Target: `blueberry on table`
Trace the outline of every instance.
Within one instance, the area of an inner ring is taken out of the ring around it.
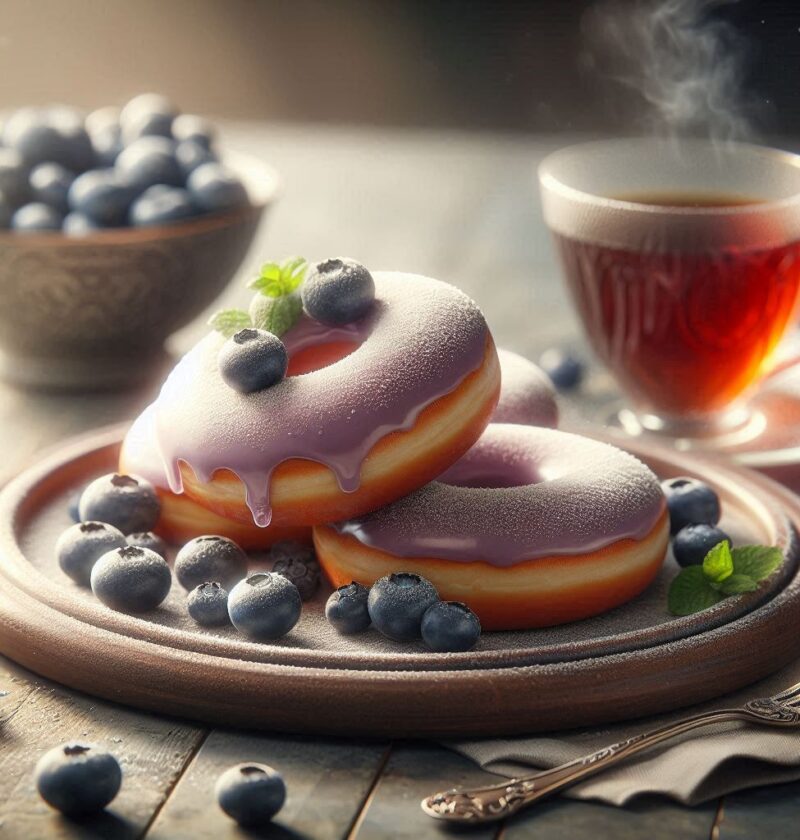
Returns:
[[[682,567],[701,564],[709,551],[721,542],[727,541],[731,544],[730,537],[723,531],[717,527],[705,524],[686,525],[673,538],[672,548],[675,559]]]
[[[84,214],[73,211],[67,214],[64,218],[62,225],[62,232],[68,236],[85,236],[103,229],[103,226],[98,224],[89,217]]]
[[[218,581],[224,586],[229,587],[241,580],[247,575],[248,565],[248,558],[245,552],[233,541],[225,537],[213,535],[196,537],[182,547],[175,558],[174,568],[177,579],[186,590],[190,590],[207,581]]]
[[[218,364],[221,376],[230,387],[242,393],[251,393],[268,388],[278,383],[285,377],[288,365],[288,356],[285,346],[278,337],[268,331],[250,328],[246,328],[239,331],[226,341],[220,350],[218,357]]]
[[[274,640],[285,636],[296,624],[300,617],[302,609],[302,602],[296,586],[284,576],[267,571],[254,574],[239,582],[230,592],[228,599],[228,611],[231,622],[241,633],[259,641]]]
[[[327,620],[340,634],[347,635],[358,633],[367,629],[371,623],[368,607],[368,601],[369,589],[358,582],[352,582],[336,589],[330,596],[326,604],[325,613]]]
[[[183,188],[155,185],[147,190],[133,202],[130,211],[129,220],[132,225],[137,227],[154,226],[180,222],[197,214],[197,209],[194,205],[188,192]]]
[[[671,531],[673,535],[688,525],[702,524],[716,525],[720,518],[721,510],[718,496],[714,490],[704,482],[687,477],[678,477],[663,481],[661,485],[665,495],[670,517]]]
[[[78,509],[82,521],[95,520],[113,525],[125,534],[152,530],[158,521],[161,505],[153,485],[145,479],[135,476],[112,473],[100,477],[91,482],[82,493]]]
[[[203,582],[190,591],[187,600],[187,606],[188,612],[195,622],[203,626],[218,626],[230,623],[228,611],[228,592],[218,582]]]
[[[75,178],[73,173],[57,163],[44,163],[38,165],[31,171],[29,179],[30,191],[35,201],[50,205],[61,213],[66,213],[68,209],[68,192]]]
[[[28,179],[29,171],[18,152],[8,148],[0,148],[0,193],[9,206],[17,206],[29,200],[30,196]]]
[[[165,541],[156,534],[150,531],[144,532],[135,532],[128,535],[126,541],[128,545],[142,548],[146,548],[158,554],[165,559],[167,559],[167,547]]]
[[[272,571],[285,576],[297,587],[303,601],[309,601],[315,594],[319,587],[321,578],[321,570],[314,551],[313,547],[293,540],[286,540],[274,544],[270,551],[270,558],[273,562]]]
[[[202,117],[189,114],[183,114],[176,117],[172,123],[171,129],[173,138],[180,143],[186,141],[194,143],[208,150],[212,147],[216,133],[214,127],[210,121]]]
[[[368,609],[371,620],[376,629],[384,635],[396,641],[409,641],[420,637],[422,619],[428,608],[439,601],[438,593],[431,582],[416,574],[403,572],[391,574],[380,579],[371,587],[368,598]]]
[[[104,604],[114,610],[135,613],[153,610],[162,603],[170,591],[172,579],[170,569],[164,558],[149,549],[126,546],[106,553],[99,558],[92,569],[90,581],[93,593]]]
[[[63,214],[52,206],[39,202],[33,202],[24,205],[14,212],[11,221],[11,229],[19,233],[30,233],[60,231],[63,223]]]
[[[121,225],[126,222],[130,205],[135,195],[135,190],[129,185],[123,182],[117,172],[112,169],[98,169],[86,172],[75,179],[69,191],[68,198],[70,209],[88,217],[99,226],[112,227]]]
[[[117,528],[102,522],[88,521],[78,523],[70,527],[62,533],[57,541],[55,551],[57,560],[62,571],[79,585],[89,586],[92,567],[99,558],[113,549],[127,546],[126,537]]]
[[[555,387],[561,391],[568,391],[577,387],[581,382],[585,373],[584,363],[576,356],[556,348],[551,348],[542,354],[539,361],[540,366],[550,379]]]
[[[115,757],[98,746],[83,743],[71,742],[50,750],[38,760],[35,770],[35,781],[38,792],[47,804],[70,817],[83,817],[100,812],[115,798],[121,786],[122,778],[121,768]]]
[[[194,140],[184,140],[179,142],[175,150],[175,156],[179,166],[185,178],[188,178],[191,173],[200,166],[207,163],[219,161],[216,155],[213,151]]]
[[[231,169],[220,163],[209,162],[198,166],[189,175],[186,185],[196,205],[207,212],[221,212],[249,205],[249,198],[246,190],[240,179]]]
[[[438,652],[462,652],[472,649],[482,634],[479,620],[472,610],[463,603],[452,601],[441,601],[430,606],[423,616],[421,624],[421,634],[424,642],[432,650]]]
[[[362,265],[353,260],[344,258],[336,258],[319,263],[309,273],[301,288],[301,294],[303,305],[309,316],[324,324],[331,325],[340,325],[352,322],[365,315],[373,303],[375,295],[374,281],[369,271]]]
[[[137,192],[141,192],[156,184],[179,186],[183,184],[183,175],[175,157],[175,141],[159,136],[145,136],[126,146],[116,159],[115,170],[123,182],[131,187]]]
[[[226,770],[219,778],[215,787],[216,796],[221,809],[243,827],[257,827],[268,823],[280,810],[286,798],[286,787],[281,774],[267,765],[251,763],[237,765]]]

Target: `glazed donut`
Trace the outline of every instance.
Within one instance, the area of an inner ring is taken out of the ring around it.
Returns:
[[[489,422],[500,393],[500,368],[494,344],[479,308],[458,289],[430,278],[393,272],[374,272],[376,298],[368,315],[345,327],[327,327],[305,316],[283,336],[292,365],[288,377],[271,388],[244,395],[225,385],[216,364],[224,338],[216,332],[204,337],[171,372],[152,408],[152,431],[161,479],[154,482],[223,517],[245,525],[298,527],[358,516],[413,491],[441,473],[471,447]],[[134,446],[125,444],[120,465],[124,471],[145,474]]]
[[[435,481],[376,512],[314,529],[314,541],[320,561],[334,587],[355,581],[368,585],[390,572],[415,572],[433,581],[442,598],[463,601],[475,611],[486,630],[505,630],[541,627],[577,620],[612,609],[639,594],[655,577],[665,557],[670,532],[665,502],[656,476],[636,458],[609,445],[569,433],[520,425],[492,424],[467,455]]]
[[[500,348],[498,352],[501,371],[501,388],[499,401],[492,417],[492,423],[509,423],[553,428],[557,427],[559,416],[554,387],[546,374],[534,363],[516,353]]]

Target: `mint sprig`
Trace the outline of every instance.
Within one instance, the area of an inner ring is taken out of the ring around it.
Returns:
[[[248,288],[255,290],[268,297],[276,298],[290,294],[296,290],[304,280],[308,265],[306,260],[301,257],[289,257],[279,264],[274,262],[264,264],[261,268],[259,276],[248,284]]]
[[[754,545],[731,548],[728,541],[723,541],[711,549],[706,555],[702,564],[684,568],[672,582],[668,595],[668,609],[673,615],[682,616],[689,615],[711,607],[724,598],[758,590],[760,583],[771,575],[783,562],[783,554],[777,547]]]
[[[208,324],[228,339],[242,329],[253,326],[250,315],[246,311],[235,309],[221,310],[216,313],[209,319]]]

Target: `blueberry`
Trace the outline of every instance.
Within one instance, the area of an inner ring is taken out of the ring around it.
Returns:
[[[177,113],[175,106],[165,97],[158,94],[149,93],[139,95],[130,100],[122,109],[119,116],[119,121],[126,144],[146,135],[159,135],[167,137],[171,136],[171,128],[172,122]]]
[[[28,177],[29,170],[18,153],[12,149],[0,148],[0,192],[10,206],[17,206],[29,200],[30,196]]]
[[[185,178],[188,178],[191,173],[200,166],[206,163],[213,162],[217,162],[217,157],[215,153],[194,140],[186,140],[179,142],[175,150],[175,156],[179,166]]]
[[[38,202],[32,202],[21,207],[14,213],[11,219],[11,228],[15,231],[21,233],[30,233],[61,230],[64,216],[57,210],[49,205]]]
[[[575,356],[556,348],[552,348],[542,353],[539,364],[558,390],[567,391],[576,388],[582,381],[585,371],[584,363]]]
[[[82,521],[95,520],[113,525],[125,534],[152,530],[157,523],[160,513],[160,501],[152,485],[144,479],[134,476],[112,473],[97,478],[88,485],[82,494],[79,506],[80,517]]]
[[[115,610],[127,612],[146,612],[154,609],[165,600],[170,590],[172,579],[170,569],[164,558],[149,549],[127,546],[106,553],[99,558],[92,569],[90,582],[93,593],[105,605]]]
[[[366,268],[352,259],[330,259],[315,266],[300,289],[304,308],[311,317],[324,324],[335,325],[350,323],[365,315],[374,301],[375,289],[373,278]]]
[[[222,378],[232,388],[242,393],[250,393],[268,388],[280,382],[285,376],[288,364],[288,355],[285,347],[278,337],[264,330],[246,328],[238,332],[226,341],[219,352],[218,365]]]
[[[128,545],[142,548],[146,548],[158,554],[165,559],[167,559],[167,547],[165,541],[156,534],[150,531],[144,532],[136,532],[128,535],[126,541]]]
[[[220,212],[246,206],[249,202],[247,191],[239,178],[232,170],[220,163],[210,162],[198,166],[190,174],[187,181],[187,187],[196,205],[208,212]]]
[[[172,138],[172,126],[173,118],[170,114],[156,113],[143,114],[125,123],[121,133],[123,144],[129,145],[146,136],[158,136],[168,138]]]
[[[453,601],[437,602],[429,607],[422,618],[421,631],[423,640],[428,647],[437,652],[458,652],[472,649],[481,635],[481,625],[476,615],[463,603]]]
[[[241,580],[247,575],[248,565],[248,558],[245,552],[233,541],[222,536],[208,535],[195,538],[182,547],[175,559],[174,568],[177,579],[186,590],[190,590],[207,581],[218,581],[224,586],[228,587]]]
[[[231,622],[240,632],[257,640],[268,640],[277,639],[287,634],[295,625],[301,616],[302,602],[296,586],[284,576],[268,572],[260,572],[252,575],[241,581],[231,590],[228,600],[228,609]]]
[[[258,827],[268,822],[279,812],[285,801],[286,789],[282,775],[268,765],[251,763],[231,767],[220,776],[215,787],[216,796],[221,809],[243,827]]]
[[[73,211],[67,214],[64,218],[62,226],[62,231],[69,236],[84,236],[103,229],[103,227],[84,214]]]
[[[56,544],[56,555],[59,565],[63,572],[80,585],[89,586],[92,567],[99,558],[113,549],[123,547],[127,544],[125,537],[117,528],[105,523],[94,521],[88,521],[73,525],[61,534]]]
[[[273,563],[272,571],[288,578],[298,588],[302,601],[308,601],[314,596],[319,587],[321,578],[321,571],[313,547],[293,540],[276,542],[271,548],[270,557]]]
[[[44,163],[36,166],[30,173],[29,181],[31,193],[36,201],[52,206],[61,213],[66,213],[68,209],[68,203],[67,198],[69,189],[75,178],[74,174],[58,163]]]
[[[50,750],[38,760],[35,770],[35,783],[40,796],[52,807],[70,817],[82,817],[97,813],[105,808],[117,795],[122,781],[121,767],[115,757],[96,745],[71,742]]]
[[[103,167],[113,167],[123,148],[120,128],[116,123],[93,131],[90,136],[94,152],[96,165]]]
[[[32,167],[39,163],[52,162],[60,164],[74,172],[83,172],[92,165],[94,158],[92,146],[87,132],[79,115],[71,109],[60,107],[54,107],[26,113],[20,121],[10,120],[8,145],[17,151],[27,165]]]
[[[203,582],[189,592],[187,603],[188,613],[197,623],[203,626],[218,626],[229,623],[230,619],[228,613],[228,592],[218,582]]]
[[[179,222],[196,215],[197,211],[188,192],[181,188],[156,185],[146,190],[140,197],[136,199],[131,207],[129,219],[132,225],[138,227],[162,225]]]
[[[421,637],[421,621],[427,609],[439,600],[437,591],[432,583],[418,575],[411,573],[394,573],[380,579],[371,587],[368,599],[368,610],[372,623],[382,634],[396,641],[407,641]]]
[[[111,127],[119,128],[120,110],[113,106],[104,106],[93,111],[86,116],[84,123],[86,129],[90,136],[106,130]]]
[[[328,621],[339,633],[347,635],[361,632],[367,629],[371,622],[367,604],[369,591],[363,584],[352,582],[340,587],[333,592],[326,603],[325,614]]]
[[[215,130],[211,122],[202,117],[188,114],[176,116],[171,126],[173,138],[180,143],[186,141],[195,143],[207,150],[211,149],[215,136]]]
[[[121,152],[116,160],[115,169],[122,181],[140,193],[151,186],[158,184],[177,186],[183,184],[183,176],[175,156],[174,142],[164,137],[147,136],[134,141]]]
[[[661,486],[665,495],[670,517],[671,531],[673,535],[686,526],[696,524],[716,525],[720,518],[721,512],[719,499],[715,491],[708,485],[701,481],[686,477],[678,477],[663,481]]]
[[[701,564],[710,550],[721,542],[726,541],[731,542],[730,537],[722,530],[711,525],[703,524],[687,525],[675,534],[672,545],[673,554],[677,562],[683,567]]]
[[[79,506],[80,498],[82,491],[75,491],[70,497],[68,504],[68,513],[73,522],[80,522]]]
[[[115,170],[109,169],[89,170],[77,177],[69,190],[68,199],[70,209],[86,216],[98,225],[111,227],[124,224],[127,218],[129,208],[135,194],[134,190],[120,179]]]

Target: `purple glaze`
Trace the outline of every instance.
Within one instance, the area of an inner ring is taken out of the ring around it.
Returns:
[[[305,317],[283,337],[290,354],[316,343],[342,339],[364,342],[348,356],[323,369],[288,378],[272,388],[244,396],[226,386],[217,370],[217,355],[225,339],[216,332],[204,337],[174,368],[152,408],[151,420],[144,417],[134,426],[138,434],[153,434],[163,473],[172,492],[183,492],[179,462],[188,464],[201,482],[208,482],[218,469],[233,471],[245,485],[247,502],[256,524],[265,528],[270,523],[269,484],[273,468],[289,458],[304,458],[329,466],[344,493],[358,489],[362,463],[373,446],[387,434],[412,427],[423,408],[454,389],[483,363],[488,330],[478,307],[458,289],[430,278],[391,272],[375,272],[376,300],[371,312],[358,323],[341,328],[323,327]],[[128,447],[135,461],[136,448]]]
[[[366,545],[400,557],[436,558],[461,562],[483,561],[501,567],[540,557],[592,552],[623,539],[642,539],[654,528],[666,505],[657,479],[648,467],[630,455],[607,444],[560,431],[517,425],[492,423],[470,451],[436,481],[373,513],[333,525],[339,533],[351,535]],[[534,482],[518,486],[507,486],[517,481]],[[491,478],[497,486],[487,490]]]
[[[498,355],[500,362],[502,383],[499,401],[492,418],[492,422],[509,423],[555,428],[558,424],[558,408],[555,395],[555,390],[549,378],[537,365],[525,358],[508,350],[498,349]]]

